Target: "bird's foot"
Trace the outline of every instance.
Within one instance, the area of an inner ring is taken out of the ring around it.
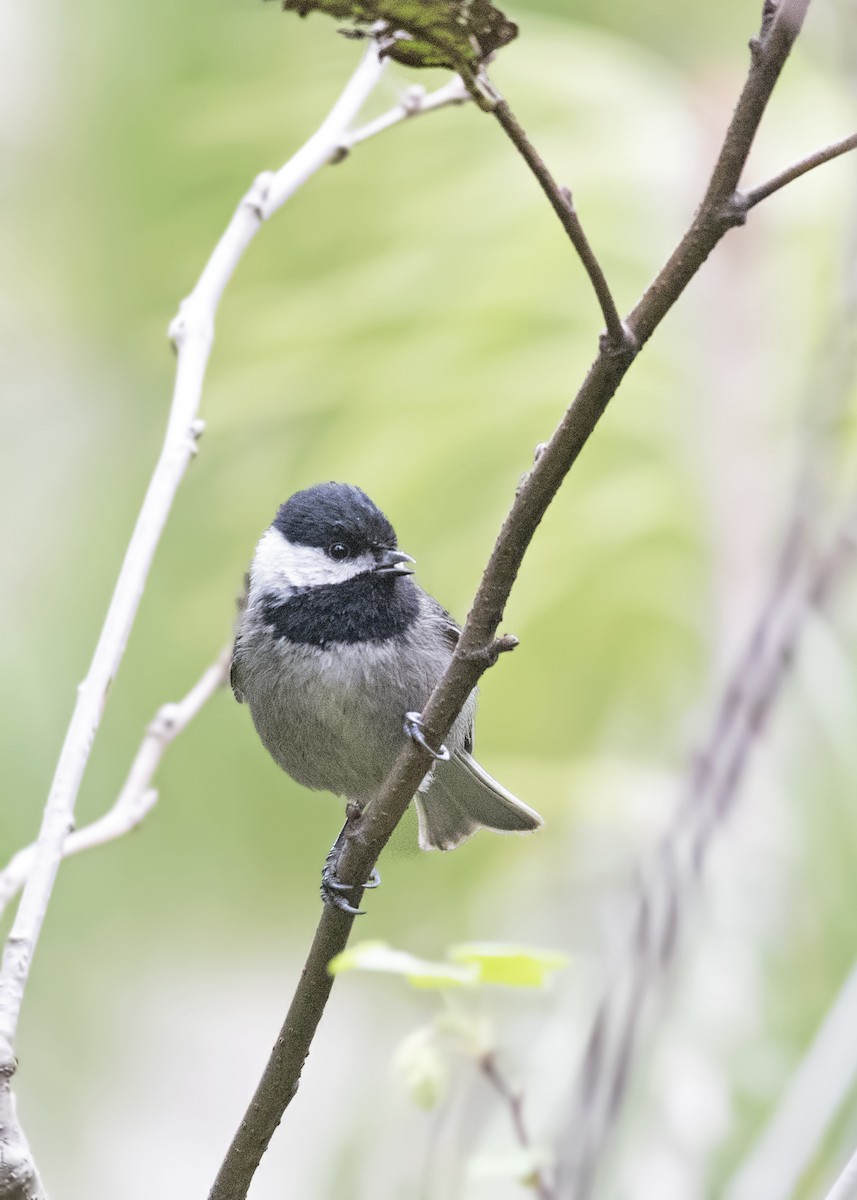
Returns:
[[[414,741],[436,761],[445,762],[450,760],[450,752],[443,743],[437,751],[427,743],[423,729],[421,713],[417,712],[407,712],[405,716],[404,733]]]
[[[324,903],[352,915],[364,915],[365,910],[357,908],[348,901],[343,893],[351,892],[356,885],[345,883],[338,879],[336,872],[344,842],[341,834],[327,856],[322,873],[320,892]],[[381,879],[377,869],[373,868],[369,879],[362,885],[364,889],[374,889],[380,885]]]

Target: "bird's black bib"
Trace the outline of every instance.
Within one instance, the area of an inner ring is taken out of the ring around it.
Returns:
[[[272,626],[277,636],[296,644],[313,645],[323,649],[332,643],[381,642],[405,633],[417,616],[419,605],[417,593],[413,583],[407,578],[392,578],[367,572],[340,583],[309,588],[284,601],[273,596],[265,600],[262,607],[263,620]]]

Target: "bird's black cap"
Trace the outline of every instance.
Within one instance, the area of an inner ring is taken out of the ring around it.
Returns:
[[[397,544],[395,531],[386,517],[359,487],[342,483],[327,482],[299,491],[281,505],[273,524],[291,543],[324,548],[337,541],[347,542],[354,549],[378,547],[395,548]]]

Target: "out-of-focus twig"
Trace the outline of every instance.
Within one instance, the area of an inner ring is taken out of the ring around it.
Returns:
[[[169,745],[185,729],[228,678],[232,646],[226,647],[181,701],[165,704],[159,709],[148,726],[124,784],[112,807],[100,818],[69,835],[63,847],[64,858],[104,845],[132,831],[142,822],[157,802],[159,792],[150,785]],[[34,843],[17,852],[0,873],[0,917],[9,902],[26,882],[35,861],[36,847]]]
[[[857,964],[838,992],[758,1140],[724,1189],[724,1200],[750,1200],[762,1194],[770,1200],[788,1200],[828,1133],[857,1076],[857,1046],[852,1035],[857,1019]],[[808,501],[818,508],[824,491],[837,474],[830,467],[857,370],[857,211],[854,205],[847,235],[840,309],[837,319],[829,322],[821,359],[821,379],[814,379],[803,406],[805,459],[802,470],[803,486],[797,504]],[[849,7],[842,40],[846,53],[846,72],[851,84],[852,102],[857,101],[857,16]]]
[[[649,1002],[673,959],[682,921],[698,888],[699,876],[716,835],[735,800],[752,749],[765,726],[791,664],[809,615],[824,605],[850,563],[857,543],[857,503],[847,511],[827,551],[811,564],[801,563],[787,580],[778,572],[719,708],[709,739],[689,773],[687,792],[674,824],[663,840],[639,888],[629,944],[614,968],[591,1027],[567,1123],[574,1136],[564,1139],[559,1158],[560,1195],[565,1200],[581,1200],[590,1195],[601,1154],[624,1101],[634,1062],[639,1033]]]
[[[646,1011],[673,958],[682,918],[694,895],[710,844],[735,800],[749,755],[780,691],[809,612],[824,603],[849,561],[857,523],[857,509],[844,516],[825,556],[819,559],[813,548],[819,544],[824,513],[830,511],[838,428],[848,402],[857,363],[857,218],[848,228],[840,302],[827,326],[817,365],[803,402],[802,452],[781,549],[746,645],[726,683],[707,738],[692,761],[683,798],[674,821],[638,888],[628,941],[614,965],[590,1029],[572,1103],[573,1142],[564,1139],[560,1162],[562,1200],[580,1200],[590,1194],[601,1154],[620,1113],[635,1060],[636,1044]],[[776,176],[776,186],[749,193],[758,201],[834,155],[821,152],[805,161],[805,168]],[[801,1146],[817,1121],[803,1121]],[[837,142],[837,154],[855,147]],[[771,1200],[792,1193],[771,1191]],[[760,1188],[740,1195],[762,1195]]]
[[[527,1182],[541,1200],[554,1200],[554,1193],[544,1171],[535,1159],[534,1148],[524,1115],[523,1107],[523,1094],[509,1083],[499,1065],[495,1051],[488,1051],[479,1058],[477,1066],[507,1107],[516,1138],[522,1149],[533,1156],[532,1173]]]

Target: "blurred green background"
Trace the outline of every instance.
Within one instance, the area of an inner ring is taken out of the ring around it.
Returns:
[[[485,766],[547,817],[546,831],[529,841],[480,835],[452,856],[417,855],[412,815],[397,833],[359,931],[431,957],[461,939],[516,940],[568,950],[574,965],[551,995],[495,1003],[511,1074],[524,1083],[538,1135],[552,1134],[608,953],[618,944],[628,884],[674,807],[678,778],[756,603],[777,543],[799,453],[801,399],[818,387],[819,346],[839,297],[846,223],[857,196],[854,164],[843,159],[773,199],[722,247],[636,366],[536,537],[503,623],[523,644],[483,681],[476,749]],[[441,112],[386,133],[314,179],[257,237],[222,301],[202,409],[208,427],[164,538],[79,800],[80,824],[108,808],[155,708],[184,694],[229,636],[236,593],[256,539],[291,491],[329,477],[360,484],[390,516],[426,587],[462,619],[520,475],[551,431],[590,362],[601,325],[583,274],[531,178],[489,118],[467,107]],[[317,127],[361,53],[321,17],[302,22],[256,0],[48,3],[0,13],[2,455],[4,548],[1,860],[34,836],[61,740],[165,426],[174,369],[165,328],[255,173],[278,165]],[[159,776],[160,804],[134,836],[63,866],[27,995],[20,1045],[19,1108],[50,1192],[57,1200],[204,1196],[276,1032],[318,915],[317,876],[342,815],[334,799],[304,793],[273,766],[232,695],[221,693],[170,751]],[[712,865],[674,993],[604,1180],[605,1197],[713,1197],[749,1150],[857,952],[851,893],[857,857],[855,690],[844,603],[833,626],[819,622]],[[759,5],[522,0],[508,9],[523,31],[492,72],[561,181],[568,183],[623,310],[634,302],[689,221],[742,79]],[[254,1197],[517,1197],[515,1181],[475,1178],[467,1160],[509,1150],[507,1123],[462,1064],[456,1071],[458,1143],[434,1152],[436,1117],[414,1112],[389,1065],[398,1040],[429,1011],[389,980],[346,977],[338,983],[301,1091],[260,1173]],[[854,125],[844,12],[819,2],[772,106],[747,174],[754,182]],[[812,1195],[857,1137],[857,1099],[850,1097],[796,1195]],[[391,69],[368,111],[388,108],[415,75]]]

